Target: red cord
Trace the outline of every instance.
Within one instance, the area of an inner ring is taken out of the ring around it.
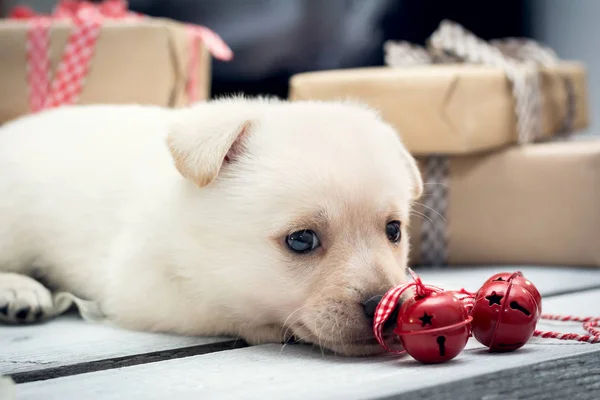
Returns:
[[[565,322],[583,322],[583,329],[590,333],[587,335],[583,335],[572,333],[563,333],[551,331],[543,331],[537,330],[533,333],[535,337],[550,338],[561,340],[568,340],[591,343],[600,343],[600,329],[596,329],[600,326],[600,318],[596,317],[587,317],[565,316],[550,314],[544,314],[540,317],[543,319]]]

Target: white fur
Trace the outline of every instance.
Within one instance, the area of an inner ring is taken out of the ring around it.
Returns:
[[[179,111],[147,106],[89,106],[65,107],[16,120],[0,128],[0,270],[35,276],[55,289],[68,290],[83,298],[98,300],[111,319],[124,327],[198,335],[238,335],[252,343],[281,341],[290,333],[343,354],[367,354],[375,351],[359,302],[404,280],[408,248],[406,231],[411,202],[421,194],[422,184],[414,161],[402,145],[396,132],[370,110],[354,104],[273,101],[237,98],[197,104]],[[295,255],[285,248],[285,236],[296,229],[315,229],[321,234],[322,248],[309,255]],[[403,237],[399,247],[388,242],[385,235],[386,213],[393,213],[403,221]],[[302,221],[317,210],[324,221],[316,228]]]

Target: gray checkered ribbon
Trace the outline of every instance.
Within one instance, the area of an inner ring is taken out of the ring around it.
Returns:
[[[539,66],[554,66],[560,60],[552,50],[532,40],[521,38],[510,38],[486,42],[456,23],[444,19],[437,30],[428,38],[425,48],[406,42],[389,41],[384,44],[385,62],[389,67],[407,67],[428,64],[453,63],[481,64],[501,68],[505,73],[510,83],[514,99],[517,124],[518,144],[530,143],[538,138],[541,130],[540,83]],[[430,192],[425,194],[423,203],[424,209],[424,219],[421,235],[421,262],[425,265],[445,265],[447,261],[447,237],[446,220],[448,197],[448,189],[447,182],[449,169],[447,156],[431,155],[426,160],[424,179]],[[567,114],[561,130],[563,134],[571,133],[575,112],[575,100],[573,82],[564,76],[567,98]]]
[[[423,211],[423,218],[421,230],[421,263],[425,265],[441,266],[446,264],[447,257],[446,253],[447,249],[447,244],[446,213],[448,198],[447,192],[448,190],[449,162],[448,158],[444,156],[431,156],[426,159],[424,167],[425,182],[424,183],[426,188],[432,188],[431,192],[424,194],[422,201]]]

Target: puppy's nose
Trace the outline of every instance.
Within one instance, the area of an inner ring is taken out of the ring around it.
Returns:
[[[371,297],[362,303],[365,315],[370,322],[372,322],[375,314],[376,309],[383,296],[384,295],[376,295]],[[393,312],[386,321],[384,328],[385,329],[395,325],[397,319],[401,301],[394,307]]]
[[[376,309],[383,296],[381,295],[375,295],[363,302],[363,307],[365,315],[371,321],[374,317]]]

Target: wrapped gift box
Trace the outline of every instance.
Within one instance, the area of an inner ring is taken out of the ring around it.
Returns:
[[[91,49],[93,53],[87,69],[81,90],[75,102],[79,104],[102,103],[134,103],[176,107],[208,98],[210,90],[210,70],[211,52],[205,40],[200,40],[198,30],[203,29],[202,33],[210,32],[207,28],[197,27],[195,32],[191,26],[165,19],[144,17],[131,18],[132,12],[122,18],[110,16],[102,20],[99,36]],[[31,33],[35,15],[20,19],[4,19],[0,24],[0,88],[0,123],[33,111],[31,96],[40,87],[33,87],[28,74],[45,65],[43,56],[28,53],[33,49],[43,47],[43,32]],[[75,31],[75,18],[51,18],[46,45],[49,85],[56,77],[58,67],[63,61],[69,36]],[[62,1],[57,7],[99,7],[86,2],[74,2]],[[121,0],[106,0],[102,7],[127,7]]]
[[[426,183],[425,194],[416,207],[411,222],[411,262],[417,264],[516,264],[600,266],[600,139],[587,139],[518,146],[481,155],[418,158]]]
[[[505,72],[501,69],[483,65],[459,64],[435,64],[402,68],[396,67],[378,67],[312,72],[295,75],[290,82],[290,100],[333,100],[346,99],[360,101],[378,110],[384,119],[397,129],[410,152],[416,155],[425,155],[435,153],[458,155],[488,151],[517,142],[517,127],[515,111],[515,100]],[[587,80],[585,65],[574,62],[561,62],[553,67],[541,67],[540,72],[541,127],[539,137],[546,138],[560,131],[568,112],[567,93],[564,77],[569,78],[573,85],[575,104],[572,126],[573,131],[588,127]]]

